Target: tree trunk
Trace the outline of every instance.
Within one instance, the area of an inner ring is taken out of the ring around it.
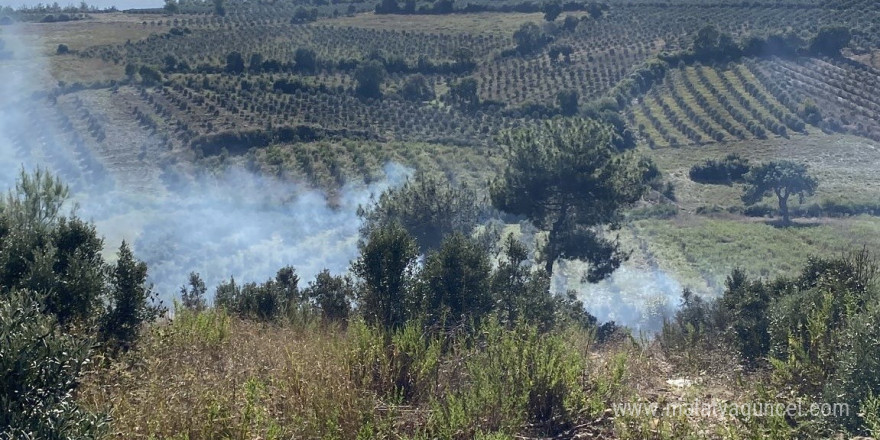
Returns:
[[[780,213],[783,218],[783,224],[787,226],[791,224],[788,206],[788,196],[787,194],[784,196],[779,196],[779,205]]]
[[[549,232],[545,255],[546,259],[545,266],[548,275],[552,275],[552,268],[555,261],[558,257],[557,244],[559,234],[562,228],[565,227],[568,213],[568,207],[567,203],[563,203],[560,211],[559,216],[553,224]]]

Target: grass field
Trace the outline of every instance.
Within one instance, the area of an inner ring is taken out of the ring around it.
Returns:
[[[775,160],[789,160],[807,164],[820,183],[816,196],[808,198],[808,203],[828,200],[843,203],[880,203],[880,175],[875,172],[876,164],[880,163],[880,144],[864,138],[844,135],[827,135],[813,129],[809,135],[792,134],[789,139],[776,137],[765,140],[753,140],[704,145],[646,150],[646,154],[651,157],[674,183],[676,188],[677,203],[684,211],[695,212],[697,208],[741,206],[742,185],[706,185],[692,182],[687,175],[692,166],[710,159],[719,159],[734,152],[753,162],[765,162]]]

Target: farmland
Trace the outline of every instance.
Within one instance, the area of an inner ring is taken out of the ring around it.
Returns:
[[[0,180],[10,192],[0,199],[0,336],[14,348],[0,352],[0,439],[14,426],[13,438],[288,438],[627,438],[847,438],[880,434],[880,374],[877,321],[880,311],[880,227],[880,2],[873,0],[210,0],[166,0],[164,8],[119,10],[76,6],[0,7]],[[845,417],[703,417],[654,413],[617,414],[617,401],[666,405],[694,400],[721,405],[744,402],[847,402],[854,410]]]
[[[295,2],[269,2],[248,6],[229,1],[227,14],[218,17],[208,5],[182,1],[177,15],[158,10],[82,14],[81,20],[45,24],[47,12],[16,13],[22,23],[11,29],[32,51],[29,56],[45,55],[52,77],[31,85],[42,92],[29,100],[27,122],[16,127],[15,151],[54,163],[64,179],[75,185],[96,185],[90,177],[108,173],[118,185],[157,194],[202,167],[214,169],[237,163],[282,180],[300,182],[333,193],[350,181],[380,179],[384,162],[394,161],[462,181],[484,182],[498,172],[502,149],[495,139],[506,130],[558,116],[558,93],[574,91],[582,112],[608,105],[618,109],[641,150],[653,158],[676,188],[678,217],[696,217],[725,214],[734,222],[743,209],[738,188],[697,184],[686,177],[689,166],[735,151],[756,160],[801,159],[819,174],[823,183],[812,203],[817,206],[832,201],[851,206],[877,206],[880,193],[872,168],[880,139],[880,74],[873,62],[880,41],[878,5],[866,1],[830,2],[805,0],[780,3],[613,2],[597,15],[581,10],[565,11],[554,23],[514,3],[485,3],[486,11],[445,15],[373,14],[367,4],[353,3],[303,8]],[[669,61],[662,75],[621,95],[621,86],[647,65],[689,49],[698,30],[710,24],[738,41],[785,31],[789,41],[807,42],[826,23],[844,24],[854,31],[843,56],[809,55],[744,56],[719,62]],[[384,66],[379,94],[366,97],[359,94],[358,67],[370,59]],[[514,34],[527,23],[535,23],[543,41],[521,52]],[[653,220],[650,229],[679,228],[673,220]],[[741,227],[758,227],[747,216]],[[692,263],[679,272],[696,270]],[[703,280],[716,287],[718,279]]]

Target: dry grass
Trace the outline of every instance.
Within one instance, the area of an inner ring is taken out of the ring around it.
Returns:
[[[212,322],[208,327],[227,326],[226,334],[211,338],[196,337],[203,330],[180,328],[176,325],[155,329],[138,352],[132,354],[128,363],[117,364],[92,378],[81,399],[94,408],[107,410],[113,419],[114,436],[126,438],[178,438],[201,439],[228,438],[353,438],[368,420],[382,418],[376,400],[353,383],[349,369],[347,336],[344,332],[308,330],[298,332],[285,328],[230,319],[224,315],[211,312],[212,318],[226,323]]]
[[[121,438],[234,439],[326,438],[511,438],[520,434],[532,438],[726,438],[722,433],[744,428],[732,420],[643,415],[616,416],[611,409],[614,403],[637,402],[668,404],[698,400],[740,400],[752,394],[738,375],[711,370],[694,371],[668,359],[655,343],[622,338],[602,346],[593,346],[587,333],[563,331],[535,339],[517,331],[487,328],[484,343],[468,348],[455,341],[438,359],[436,348],[417,349],[418,332],[394,336],[390,346],[376,333],[356,321],[347,330],[310,324],[269,325],[239,320],[212,309],[200,315],[182,315],[174,323],[154,326],[138,350],[89,374],[79,398],[88,408],[109,413],[112,428],[109,437]],[[556,378],[575,377],[561,383],[578,387],[564,392],[563,399],[574,404],[571,423],[552,436],[545,425],[522,418],[525,408],[517,405],[520,385],[534,387],[536,375],[519,385],[508,379],[536,367],[537,371],[554,368]],[[549,357],[546,364],[521,363],[535,353]],[[691,387],[675,387],[666,381],[681,378],[693,379]],[[416,387],[414,394],[393,386],[394,382]],[[576,371],[567,373],[563,365],[578,366]]]

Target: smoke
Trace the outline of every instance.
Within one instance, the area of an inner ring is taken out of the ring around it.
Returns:
[[[303,279],[309,279],[325,268],[337,273],[345,272],[356,254],[360,220],[356,214],[357,207],[390,186],[402,183],[412,171],[394,163],[385,166],[385,180],[369,185],[351,183],[342,188],[335,207],[328,206],[325,195],[315,190],[261,176],[234,166],[217,175],[164,179],[155,176],[175,173],[169,169],[146,171],[138,168],[157,165],[123,156],[139,154],[119,151],[95,151],[69,143],[70,135],[60,128],[53,131],[53,122],[30,95],[52,81],[45,57],[32,50],[13,26],[0,31],[8,49],[14,53],[14,59],[0,61],[0,184],[10,188],[20,167],[31,169],[40,166],[51,168],[73,187],[79,215],[95,222],[100,234],[104,235],[107,257],[111,260],[122,239],[132,244],[137,256],[149,265],[150,280],[165,301],[175,296],[191,270],[199,272],[209,287],[233,276],[239,281],[265,281],[286,264],[295,267]],[[583,265],[561,262],[554,275],[553,288],[557,293],[574,289],[589,311],[602,321],[611,321],[650,333],[659,329],[664,317],[675,311],[682,288],[674,278],[658,269],[624,265],[608,280],[592,285],[581,283]]]
[[[674,277],[657,268],[641,268],[625,263],[607,279],[595,284],[582,282],[586,267],[578,262],[560,262],[554,272],[552,283],[554,292],[575,291],[579,300],[583,302],[586,310],[596,317],[600,322],[613,321],[619,325],[624,325],[634,330],[651,334],[661,330],[664,319],[671,317],[680,306],[682,287]]]
[[[49,168],[71,184],[79,216],[94,222],[105,239],[105,252],[110,260],[123,239],[131,243],[137,256],[149,265],[150,280],[163,299],[170,300],[187,279],[190,271],[198,271],[209,287],[233,276],[240,281],[266,281],[285,265],[295,266],[302,279],[309,279],[325,268],[337,273],[344,272],[356,254],[360,223],[356,213],[358,207],[389,186],[401,183],[412,173],[409,169],[391,162],[384,167],[386,179],[369,185],[351,183],[340,189],[338,201],[331,208],[322,192],[254,174],[240,167],[231,167],[215,175],[170,180],[148,179],[149,175],[175,172],[166,168],[145,174],[148,178],[132,178],[144,161],[129,160],[116,150],[107,161],[108,152],[93,152],[70,144],[68,134],[54,128],[50,120],[38,124],[40,132],[34,132],[33,118],[43,117],[30,94],[41,87],[34,79],[44,77],[48,71],[45,58],[31,48],[13,26],[0,34],[14,54],[14,59],[0,62],[0,93],[3,99],[0,117],[0,182],[6,189],[13,185],[19,169]]]
[[[100,231],[115,235],[121,226],[123,235],[136,233],[134,247],[138,256],[149,264],[152,279],[160,293],[171,292],[185,280],[190,271],[198,271],[208,285],[212,286],[231,276],[243,281],[265,281],[283,266],[292,265],[303,278],[310,278],[325,268],[337,273],[346,271],[350,260],[356,256],[360,221],[356,214],[358,206],[369,202],[371,195],[379,193],[389,186],[402,183],[411,172],[407,168],[391,163],[385,166],[386,180],[367,186],[350,184],[342,189],[338,206],[329,206],[323,193],[259,176],[239,168],[228,169],[223,175],[201,179],[188,188],[174,188],[169,193],[141,206],[136,206],[137,200],[122,200],[122,210],[95,218]]]

